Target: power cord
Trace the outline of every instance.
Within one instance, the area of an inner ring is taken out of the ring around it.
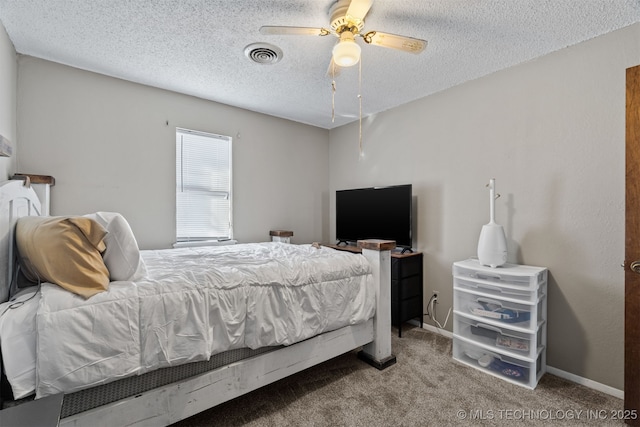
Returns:
[[[12,309],[16,309],[24,305],[25,303],[34,298],[40,289],[40,283],[38,283],[36,290],[27,298],[23,300],[17,300],[18,297],[23,295],[18,295],[14,296],[11,300],[7,301],[10,303],[0,314],[1,318],[8,310]]]
[[[447,323],[451,313],[451,308],[449,308],[448,312],[443,325],[440,324],[436,318],[436,309],[435,305],[437,304],[437,299],[435,294],[431,296],[431,297],[427,305],[427,311],[425,314],[436,324],[439,329],[444,329]]]
[[[16,290],[18,289],[17,283],[19,274],[20,268],[22,267],[18,264],[15,270],[10,287],[13,291],[15,285],[15,294],[11,296],[7,302],[8,304],[6,308],[0,313],[0,318],[9,310],[17,309],[22,306],[27,302],[34,298],[39,291],[41,287],[41,282],[40,278],[36,272],[37,282],[37,287],[29,297],[23,300],[18,300],[18,298],[29,293],[26,290],[33,287],[26,287],[24,292]]]

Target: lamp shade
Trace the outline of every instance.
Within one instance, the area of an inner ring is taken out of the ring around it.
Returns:
[[[360,59],[361,49],[359,45],[355,41],[352,33],[350,32],[346,31],[341,34],[340,40],[334,47],[332,51],[333,59],[338,66],[347,67],[357,64]]]

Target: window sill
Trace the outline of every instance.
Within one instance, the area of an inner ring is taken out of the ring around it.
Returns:
[[[173,244],[173,248],[191,247],[212,246],[221,246],[237,244],[237,240],[229,239],[231,240],[215,240],[199,241],[177,242]]]

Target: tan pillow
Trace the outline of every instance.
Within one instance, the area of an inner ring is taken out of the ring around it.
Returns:
[[[79,295],[88,298],[107,289],[109,284],[109,273],[103,261],[101,254],[106,248],[103,240],[107,232],[100,224],[90,218],[78,217],[45,217],[29,216],[18,219],[16,227],[16,242],[21,264],[26,277],[33,281],[37,280],[51,282]]]

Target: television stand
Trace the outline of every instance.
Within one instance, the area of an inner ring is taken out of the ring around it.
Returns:
[[[334,245],[326,245],[324,246],[335,247],[333,248],[339,247],[346,248],[353,247],[357,247],[357,242],[350,241],[346,240],[338,240],[336,244]],[[397,247],[395,252],[392,251],[392,253],[397,253],[404,254],[408,252],[410,253],[414,253],[413,249],[409,247],[402,247],[401,250]]]
[[[391,298],[392,324],[398,328],[398,336],[402,337],[402,324],[411,319],[418,319],[420,328],[422,327],[424,310],[423,312],[423,253],[410,251],[406,254],[404,250],[402,253],[395,253],[391,255],[391,290],[392,294]]]

